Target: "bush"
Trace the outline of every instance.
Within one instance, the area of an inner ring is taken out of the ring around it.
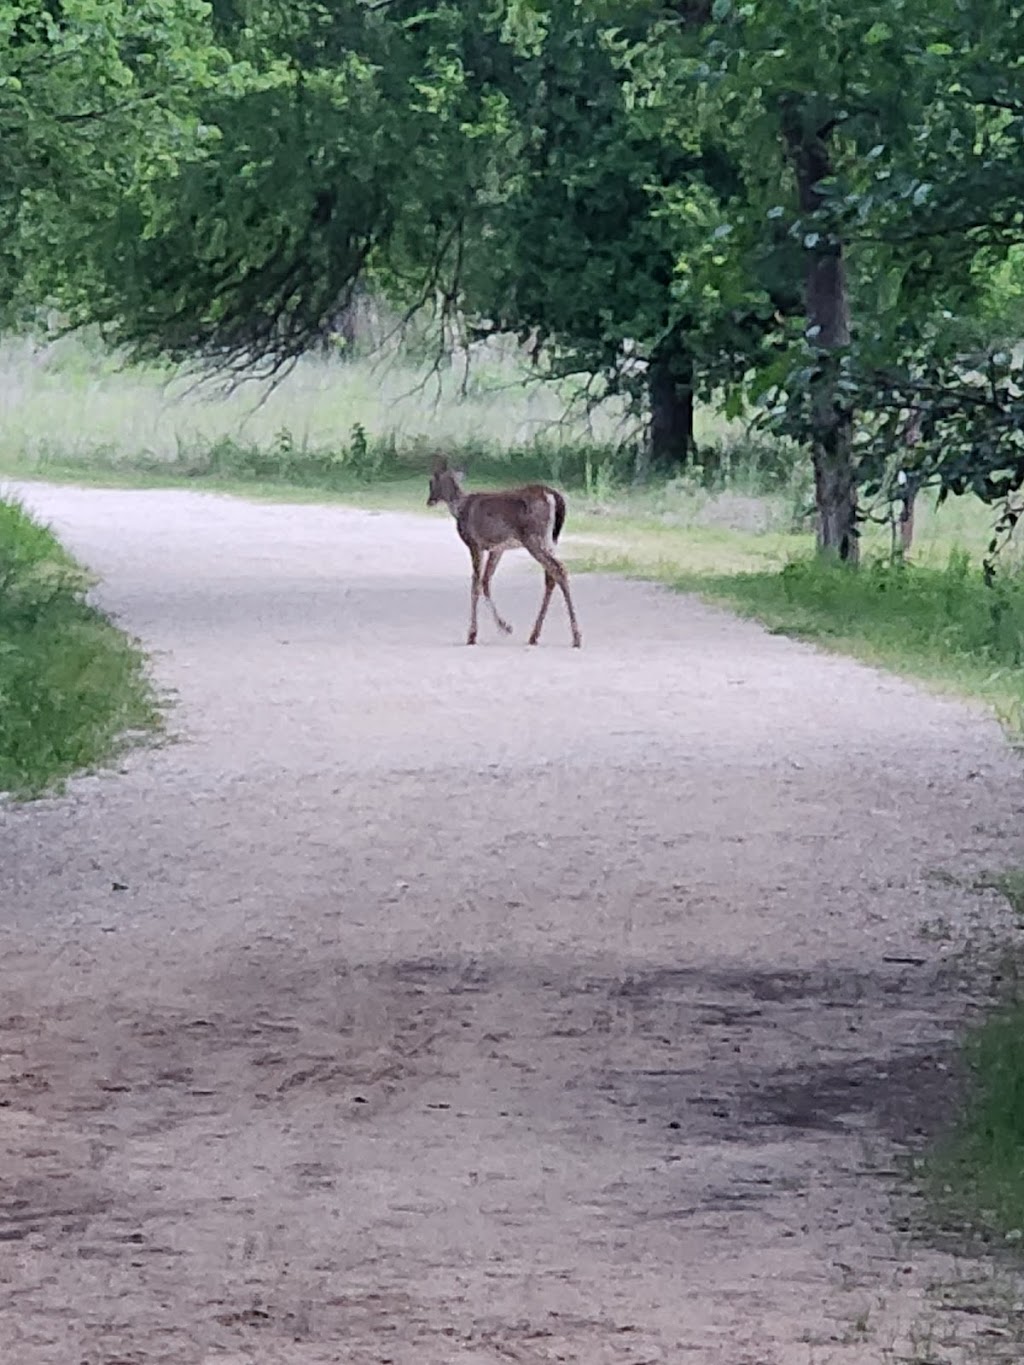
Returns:
[[[131,732],[154,727],[158,718],[141,651],[85,600],[88,580],[47,529],[35,522],[15,503],[0,501],[0,791],[34,795],[73,773],[112,758]]]

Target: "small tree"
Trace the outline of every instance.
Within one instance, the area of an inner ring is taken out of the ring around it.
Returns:
[[[809,447],[815,473],[819,552],[855,564],[859,553],[857,402],[860,369],[898,356],[906,342],[901,318],[935,319],[945,295],[956,295],[956,250],[932,243],[930,251],[907,252],[908,224],[927,207],[929,187],[920,182],[920,167],[943,146],[970,143],[975,118],[947,90],[957,75],[948,66],[949,35],[962,9],[949,0],[713,0],[708,23],[696,35],[686,23],[668,22],[636,63],[648,89],[679,105],[681,119],[690,120],[695,88],[699,93],[702,127],[722,139],[741,175],[743,189],[732,198],[717,257],[706,254],[698,285],[724,296],[750,280],[750,255],[766,263],[777,253],[780,227],[801,257],[803,327],[797,332],[779,315],[777,329],[751,363],[742,385],[745,396],[767,400],[777,428]],[[967,37],[957,62],[962,67],[971,48]]]
[[[774,317],[797,302],[792,280],[776,270],[770,279],[752,279],[756,264],[736,242],[740,279],[712,298],[697,264],[708,252],[717,257],[723,233],[729,233],[730,200],[743,189],[741,173],[725,139],[701,124],[700,92],[677,83],[670,100],[659,97],[657,72],[637,67],[664,40],[657,11],[629,0],[588,8],[563,0],[539,6],[509,6],[520,23],[489,39],[494,53],[486,75],[504,94],[516,131],[500,178],[481,206],[479,234],[462,279],[466,306],[491,328],[529,338],[550,374],[574,373],[601,379],[600,392],[623,395],[648,418],[649,465],[665,473],[680,467],[694,451],[694,402],[746,366],[746,358],[775,327]],[[699,3],[681,17],[692,30],[708,13]]]

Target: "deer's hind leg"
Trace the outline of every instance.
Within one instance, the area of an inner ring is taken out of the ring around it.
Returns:
[[[570,592],[567,572],[559,559],[546,547],[535,544],[526,544],[525,548],[541,565],[545,571],[545,591],[540,610],[529,640],[530,645],[537,645],[555,585],[558,585],[566,602],[572,634],[572,643],[574,648],[581,648],[582,640]]]
[[[556,580],[549,571],[545,568],[545,588],[541,606],[528,642],[531,646],[538,644],[543,625],[554,589]]]
[[[493,600],[490,589],[490,585],[503,553],[502,549],[495,549],[488,554],[484,569],[481,586],[482,592],[490,608],[497,626],[504,634],[512,634],[512,626],[502,618]]]

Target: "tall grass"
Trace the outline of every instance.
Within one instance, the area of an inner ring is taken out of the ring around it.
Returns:
[[[156,368],[125,368],[87,338],[75,337],[44,345],[18,338],[0,342],[0,468],[9,473],[153,481],[200,480],[227,485],[273,485],[361,497],[373,486],[388,501],[422,501],[422,473],[433,452],[440,450],[465,466],[473,483],[485,486],[514,479],[541,478],[572,488],[596,512],[626,506],[664,525],[699,523],[778,528],[800,518],[809,493],[805,476],[794,481],[792,453],[777,443],[750,443],[741,425],[727,423],[705,408],[696,415],[702,460],[669,489],[635,488],[637,431],[623,404],[612,399],[590,407],[579,383],[540,383],[516,349],[493,343],[477,348],[469,363],[425,364],[394,347],[370,359],[306,358],[275,387],[250,382],[227,392],[209,378]]]
[[[112,759],[133,732],[152,728],[158,719],[141,652],[86,600],[87,579],[52,535],[13,502],[0,500],[0,792],[32,796],[78,771]]]
[[[351,360],[306,357],[275,386],[250,380],[227,391],[213,376],[156,368],[124,367],[87,338],[70,337],[48,344],[10,338],[0,345],[0,404],[5,458],[168,462],[197,458],[224,442],[269,452],[285,443],[289,451],[341,456],[358,430],[370,446],[404,452],[426,445],[459,449],[527,450],[537,443],[549,448],[614,447],[628,431],[622,406],[607,402],[588,413],[576,385],[537,383],[515,355],[496,348],[475,357],[469,368],[447,361],[437,367],[414,363],[393,348],[377,357]]]

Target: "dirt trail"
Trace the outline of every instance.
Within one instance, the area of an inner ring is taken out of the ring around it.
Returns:
[[[449,522],[335,509],[273,506],[174,492],[85,491],[30,485],[20,491],[104,578],[101,599],[154,650],[160,681],[177,692],[176,743],[133,756],[124,773],[80,780],[67,797],[0,811],[0,1360],[5,1365],[312,1365],[316,1362],[782,1365],[877,1362],[926,1308],[925,1287],[952,1265],[891,1230],[892,1146],[933,1120],[950,1034],[971,1004],[946,961],[987,905],[962,887],[972,872],[1020,863],[1024,783],[994,724],[963,707],[651,587],[595,577],[575,582],[585,648],[575,653],[557,603],[539,650],[522,646],[541,588],[529,562],[502,564],[495,592],[519,635],[464,649],[468,562]]]

